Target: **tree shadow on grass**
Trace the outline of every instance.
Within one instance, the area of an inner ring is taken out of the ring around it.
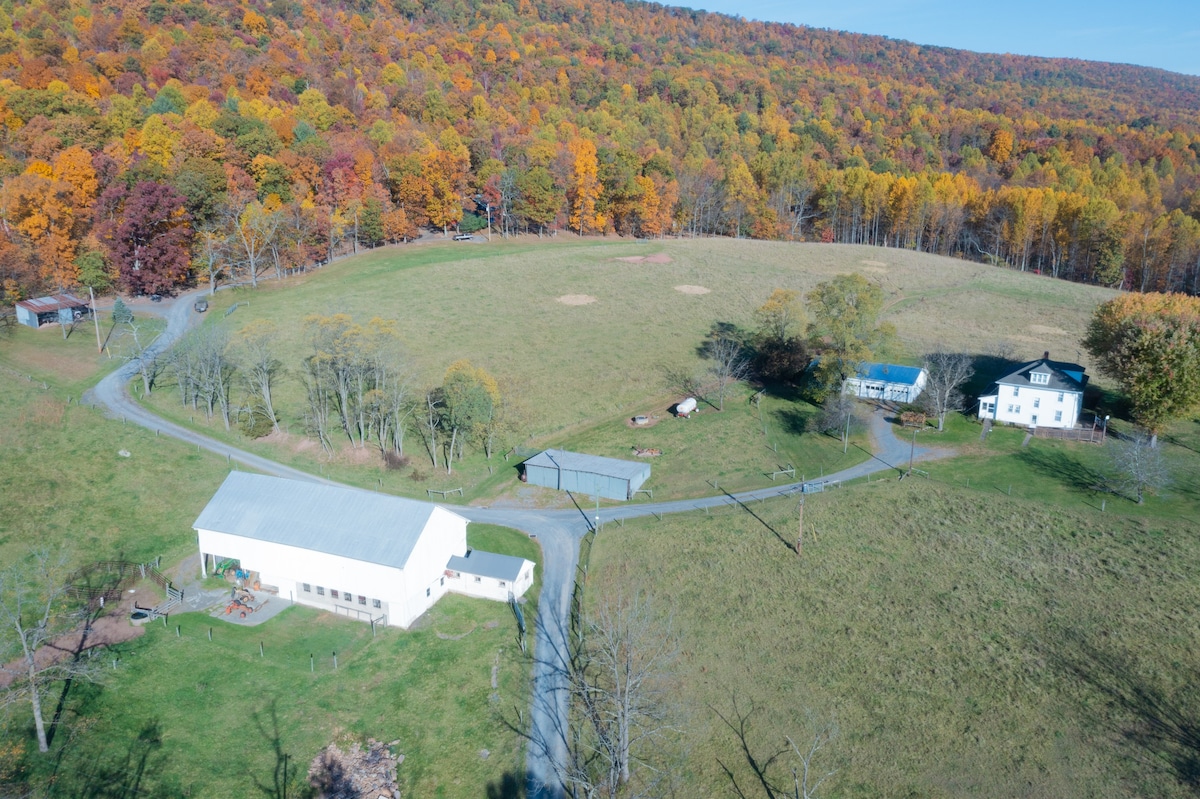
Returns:
[[[132,799],[136,797],[180,795],[179,791],[157,784],[161,761],[156,755],[162,747],[162,731],[157,718],[144,723],[134,738],[126,744],[113,746],[98,752],[80,753],[81,766],[71,774],[59,773],[55,777],[56,790],[83,799]]]
[[[267,713],[269,718],[265,720],[260,712],[256,712],[251,716],[258,734],[253,740],[264,743],[269,743],[275,756],[275,762],[269,782],[265,782],[256,775],[250,775],[253,783],[259,794],[270,799],[302,799],[314,795],[311,787],[306,785],[298,786],[294,785],[297,774],[306,773],[303,764],[298,764],[292,761],[289,754],[283,750],[281,735],[276,703],[273,699],[268,706]]]
[[[1081,463],[1064,451],[1038,448],[1026,448],[1018,454],[1019,460],[1046,477],[1056,479],[1080,491],[1108,492],[1108,481],[1104,474]]]
[[[804,413],[794,408],[786,407],[773,410],[772,415],[779,424],[785,434],[797,436],[802,435],[810,429],[812,415]]]
[[[486,792],[487,799],[523,799],[526,795],[524,787],[527,777],[522,773],[515,773],[510,771],[504,773],[499,780],[487,783]]]
[[[1200,672],[1193,672],[1177,682],[1179,687],[1169,688],[1152,676],[1154,669],[1139,669],[1137,660],[1125,653],[1100,649],[1079,632],[1067,631],[1049,648],[1048,659],[1058,670],[1100,694],[1109,704],[1111,711],[1094,719],[1113,733],[1118,744],[1133,750],[1131,754],[1140,762],[1156,769],[1169,768],[1173,776],[1194,794],[1200,795]]]

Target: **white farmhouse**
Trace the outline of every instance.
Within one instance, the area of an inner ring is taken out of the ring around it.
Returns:
[[[868,362],[861,364],[855,376],[845,380],[845,391],[863,399],[877,399],[887,401],[905,403],[914,402],[924,389],[928,376],[925,368]]]
[[[1050,360],[1048,351],[1041,359],[1026,363],[996,381],[994,393],[980,397],[978,415],[995,421],[1031,427],[1072,428],[1077,425],[1082,410],[1084,390],[1088,379],[1081,365]]]
[[[365,620],[376,619],[393,626],[408,627],[448,591],[499,600],[522,595],[532,583],[534,563],[522,558],[467,550],[467,519],[439,505],[354,489],[310,483],[236,471],[231,472],[195,522],[204,574],[210,561],[214,564],[230,559],[238,561],[242,569],[259,572],[261,582],[298,603]]]

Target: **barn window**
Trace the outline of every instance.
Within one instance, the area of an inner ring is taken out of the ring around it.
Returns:
[[[325,595],[325,591],[324,587],[320,586],[316,586],[316,592],[318,596],[323,596]]]
[[[501,580],[500,582],[499,580],[499,587],[506,587],[507,584],[506,581]]]
[[[343,591],[342,596],[344,601],[349,602],[353,601],[353,597],[351,592],[347,591]]]
[[[358,604],[366,606],[366,597],[359,594],[358,599]]]
[[[339,594],[338,590],[334,589],[331,589],[331,598],[335,600],[339,599]]]
[[[481,583],[481,579],[479,576],[475,576],[474,581],[476,583]]]
[[[440,585],[444,586],[445,577],[443,576],[440,580]]]
[[[302,587],[303,592],[307,593],[311,593],[311,585],[303,582]]]
[[[426,596],[429,597],[431,596],[431,589],[427,587],[426,592]]]
[[[372,603],[373,607],[377,609],[381,608],[381,601],[377,599],[372,599]]]

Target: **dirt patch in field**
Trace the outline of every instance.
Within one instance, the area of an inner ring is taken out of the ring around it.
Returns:
[[[129,619],[134,607],[134,595],[127,592],[121,602],[115,606],[110,602],[106,614],[82,626],[75,631],[62,636],[43,646],[35,654],[35,661],[44,667],[75,656],[80,653],[95,648],[122,643],[141,636],[145,630],[140,626],[134,626]],[[0,668],[0,689],[9,688],[16,674],[20,674],[23,667],[20,661],[14,661]]]
[[[1068,336],[1067,332],[1059,328],[1037,324],[1032,324],[1029,328],[1032,333],[1045,336]]]
[[[591,295],[579,294],[562,295],[556,299],[558,302],[570,306],[578,306],[590,304],[596,302],[597,298]]]
[[[616,260],[628,263],[667,264],[672,262],[671,257],[663,253],[659,253],[648,256],[630,256],[617,258]]]
[[[678,292],[691,295],[702,295],[711,293],[711,290],[703,286],[691,285],[678,285],[673,288]]]
[[[872,260],[864,260],[860,263],[867,266],[880,267],[886,267],[889,265],[884,262]]]

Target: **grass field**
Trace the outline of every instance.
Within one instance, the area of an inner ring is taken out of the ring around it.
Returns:
[[[0,783],[14,778],[49,796],[281,796],[274,781],[279,755],[289,754],[289,796],[299,796],[309,762],[326,743],[371,737],[390,742],[406,757],[399,773],[407,796],[452,797],[483,794],[523,768],[521,739],[507,727],[528,704],[529,659],[518,652],[511,612],[504,604],[448,596],[410,631],[384,630],[372,640],[370,627],[296,606],[258,628],[240,628],[196,614],[173,615],[170,628],[151,625],[144,636],[104,656],[119,659],[100,685],[73,685],[49,758],[37,756],[27,705],[13,705],[0,722]],[[6,456],[0,475],[0,564],[10,565],[35,547],[65,548],[78,565],[110,557],[143,561],[162,556],[164,569],[196,551],[192,523],[229,470],[224,460],[78,405],[85,388],[119,360],[96,359],[94,338],[63,339],[49,331],[21,331],[0,341],[0,441]],[[473,525],[467,531],[470,545],[540,560],[536,544],[515,531]],[[525,612],[531,621],[535,614],[540,568]],[[333,651],[339,654],[339,670],[332,672]],[[315,671],[310,672],[308,653],[316,654]],[[14,761],[8,743],[22,746]],[[492,668],[496,667],[497,689],[491,689]]]
[[[516,625],[507,605],[451,595],[442,599],[410,632],[383,628],[373,639],[370,627],[296,605],[257,628],[237,627],[198,613],[171,617],[170,626],[148,625],[146,635],[104,656],[120,658],[101,686],[81,686],[70,695],[68,726],[56,760],[34,770],[45,781],[51,764],[57,773],[50,796],[123,795],[218,797],[265,795],[282,797],[282,755],[289,755],[286,796],[304,796],[307,768],[317,751],[330,742],[397,741],[394,750],[406,756],[398,771],[405,796],[438,797],[480,796],[524,769],[521,738],[507,727],[528,704],[529,658],[516,647]],[[537,547],[522,535],[499,528],[479,530],[469,530],[470,545],[537,559]],[[540,578],[529,593],[528,613],[534,613]]]
[[[435,245],[378,250],[277,285],[218,294],[205,323],[237,329],[262,318],[279,325],[279,356],[292,372],[276,393],[288,435],[283,442],[249,441],[214,424],[213,433],[289,463],[309,466],[324,456],[301,437],[303,411],[297,372],[307,347],[302,324],[307,315],[346,312],[362,322],[374,316],[395,320],[423,387],[437,385],[449,363],[464,357],[494,373],[518,399],[527,420],[515,442],[530,446],[585,446],[620,456],[641,439],[653,443],[665,428],[631,432],[621,423],[636,413],[660,414],[676,399],[667,390],[665,370],[703,368],[696,349],[715,323],[753,327],[753,312],[777,286],[804,291],[839,273],[858,271],[879,282],[889,297],[886,318],[898,327],[898,348],[888,356],[910,360],[936,345],[982,353],[1008,350],[1020,357],[1036,357],[1047,349],[1058,358],[1079,359],[1078,339],[1095,305],[1113,295],[1105,290],[923,254],[879,248],[730,241],[502,243],[487,246]],[[664,456],[655,496],[681,496],[722,470],[746,487],[760,484],[762,471],[774,465],[758,449],[782,446],[798,468],[818,472],[829,464],[796,435],[796,422],[812,414],[812,407],[789,401],[775,408],[776,430],[754,434],[758,416],[743,404],[729,415],[742,417],[687,441],[665,440],[679,464]],[[470,457],[450,476],[432,471],[415,432],[407,440],[419,474],[384,473],[377,453],[345,451],[319,467],[339,479],[421,497],[428,488],[466,488],[465,500],[493,500],[517,491],[512,466]],[[195,424],[168,388],[156,394],[155,408],[182,423]],[[583,305],[564,304],[560,299],[575,295],[595,300]],[[653,256],[668,263],[622,261]],[[248,300],[227,318],[222,310]]]
[[[674,697],[688,723],[681,795],[721,795],[732,787],[720,764],[731,767],[743,786],[755,784],[736,737],[716,714],[750,713],[749,744],[761,761],[772,755],[788,734],[805,747],[819,724],[833,719],[840,734],[814,761],[819,774],[836,771],[822,795],[850,797],[1065,796],[1191,796],[1195,742],[1188,732],[1200,713],[1195,682],[1200,633],[1191,613],[1200,598],[1195,576],[1200,564],[1195,484],[1148,515],[1129,502],[1109,500],[1108,512],[1043,496],[1010,497],[990,485],[950,485],[935,478],[878,481],[808,498],[805,510],[806,545],[802,558],[782,544],[796,535],[795,500],[754,505],[756,516],[734,509],[605,527],[595,542],[589,563],[588,603],[641,588],[648,593],[681,641],[673,671]],[[773,777],[791,786],[790,771],[778,767]]]

